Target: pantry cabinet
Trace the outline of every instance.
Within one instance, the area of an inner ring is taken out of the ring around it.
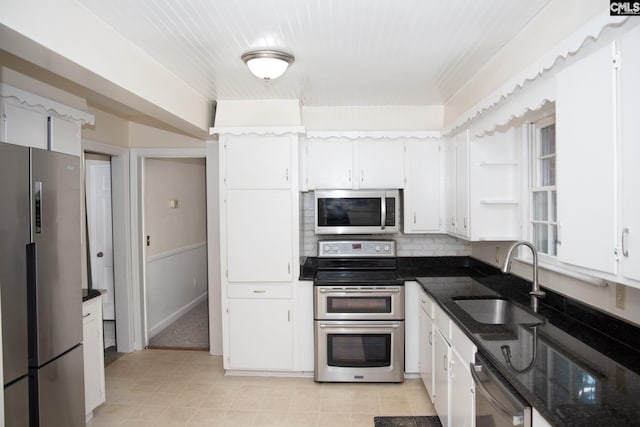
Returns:
[[[298,150],[297,134],[289,133],[278,135],[269,132],[257,133],[253,128],[250,134],[221,134],[219,146],[220,186],[220,242],[223,355],[224,369],[242,371],[288,371],[304,369],[309,365],[307,351],[293,350],[309,345],[297,331],[308,326],[308,320],[300,316],[294,316],[294,307],[308,307],[300,300],[308,297],[309,292],[301,292],[294,288],[299,272],[299,202],[297,162]]]
[[[369,189],[404,188],[405,177],[404,162],[404,145],[403,141],[383,140],[377,140],[362,138],[354,141],[336,138],[326,140],[310,139],[306,145],[306,171],[305,184],[308,189]]]
[[[439,140],[429,140],[425,141],[406,141],[405,146],[405,164],[406,182],[404,192],[404,234],[419,233],[436,233],[441,232],[440,208],[441,204],[441,184],[440,173],[441,153]]]

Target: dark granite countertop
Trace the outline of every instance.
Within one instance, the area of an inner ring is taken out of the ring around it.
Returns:
[[[82,301],[85,302],[92,299],[104,294],[107,292],[105,289],[89,289],[83,288],[82,291]]]
[[[534,329],[526,326],[511,328],[482,325],[476,322],[461,309],[452,298],[458,296],[470,296],[499,295],[528,310],[530,283],[514,276],[502,274],[499,270],[469,257],[398,257],[398,273],[406,280],[417,280],[422,286],[468,335],[478,348],[529,402],[552,424],[562,426],[640,426],[640,403],[636,397],[640,395],[640,328],[546,289],[547,296],[541,300],[538,314],[545,321]],[[530,370],[524,373],[517,373],[506,364],[501,347],[508,344],[512,353],[511,366],[521,370],[533,361],[533,339],[535,335],[537,357]],[[301,267],[300,280],[314,280],[318,258],[307,257]]]
[[[635,346],[640,335],[638,328],[546,290],[548,298],[541,300],[538,314],[544,322],[536,327],[524,325],[509,328],[504,326],[484,325],[475,321],[455,303],[454,297],[500,295],[528,311],[530,283],[510,275],[504,275],[495,270],[494,274],[478,275],[471,277],[419,277],[418,282],[454,320],[457,325],[472,339],[478,348],[526,400],[554,425],[565,426],[625,426],[640,425],[640,406],[636,397],[640,391],[640,350]],[[507,364],[501,347],[509,345],[511,353],[511,367]]]

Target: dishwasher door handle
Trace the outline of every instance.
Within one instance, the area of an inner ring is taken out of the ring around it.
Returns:
[[[470,363],[470,371],[476,386],[476,391],[480,391],[494,408],[498,410],[508,417],[512,419],[514,426],[520,426],[524,425],[524,416],[517,413],[515,414],[511,411],[485,387],[478,375],[475,369],[482,369],[483,365],[475,365],[474,363]]]

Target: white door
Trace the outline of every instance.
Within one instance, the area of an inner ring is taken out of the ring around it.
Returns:
[[[106,289],[107,293],[103,297],[103,320],[115,320],[114,301],[113,247],[112,228],[111,185],[111,165],[109,161],[97,160],[86,160],[86,186],[88,234],[92,287],[96,289]]]
[[[433,393],[434,389],[433,384],[434,359],[433,348],[433,321],[425,311],[421,307],[420,312],[420,335],[419,339],[420,351],[420,374],[425,387],[426,388],[430,399],[433,399]]]

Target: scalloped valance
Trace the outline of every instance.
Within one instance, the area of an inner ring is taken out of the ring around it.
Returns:
[[[209,133],[211,135],[221,135],[228,134],[237,136],[250,134],[261,135],[268,135],[303,134],[305,130],[304,126],[268,126],[264,127],[216,127],[210,128]]]
[[[528,67],[452,122],[442,134],[446,136],[455,133],[463,128],[469,127],[474,136],[481,136],[495,131],[498,127],[503,126],[515,119],[523,117],[527,112],[536,110],[548,103],[555,101],[555,73],[550,72],[559,69],[558,65],[564,63],[568,58],[576,55],[587,45],[599,39],[607,28],[620,27],[624,25],[630,25],[634,26],[640,24],[640,20],[629,20],[628,17],[610,16],[606,12],[593,19],[553,48],[546,54]]]
[[[35,110],[40,110],[43,114],[52,115],[62,118],[68,119],[79,122],[83,125],[95,125],[95,117],[87,112],[62,104],[40,96],[14,87],[5,83],[0,83],[0,99],[11,99],[20,104]]]
[[[425,139],[429,138],[436,139],[440,138],[441,134],[439,131],[327,131],[324,130],[320,131],[308,131],[306,134],[307,138],[316,138],[321,139],[340,138],[353,139],[353,140],[361,138],[378,139],[403,139],[410,138]]]

